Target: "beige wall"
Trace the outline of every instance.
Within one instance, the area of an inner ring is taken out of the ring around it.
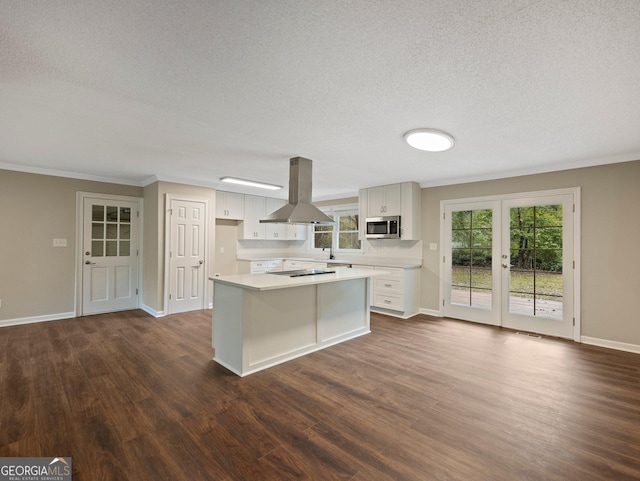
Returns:
[[[193,186],[167,182],[157,182],[144,188],[145,210],[144,235],[143,286],[143,304],[157,313],[164,312],[164,269],[165,253],[164,249],[165,241],[165,200],[167,194],[208,200],[209,238],[209,259],[214,259],[215,249],[215,190],[211,188]],[[207,262],[207,277],[213,276],[215,269],[214,262]]]
[[[630,162],[497,180],[422,189],[422,221],[423,257],[421,306],[426,309],[438,310],[442,299],[439,289],[440,251],[429,251],[429,243],[440,243],[440,201],[445,200],[573,187],[582,187],[582,236],[581,241],[582,293],[582,336],[640,345],[640,317],[638,313],[637,300],[640,289],[640,258],[635,251],[640,244],[640,221],[636,209],[640,208],[640,161]]]
[[[0,298],[2,303],[0,307],[0,321],[5,320],[54,315],[73,312],[75,308],[76,203],[77,191],[142,197],[142,188],[136,187],[4,170],[0,170]],[[52,247],[53,238],[67,239],[67,247]]]
[[[143,226],[143,274],[142,278],[143,288],[142,304],[158,311],[162,309],[159,299],[162,299],[161,289],[163,285],[158,285],[159,280],[163,281],[163,277],[159,277],[158,273],[159,259],[161,256],[159,249],[158,237],[160,230],[160,224],[165,225],[160,220],[159,214],[161,211],[158,205],[164,205],[164,201],[159,198],[159,183],[156,182],[143,188],[145,211]]]

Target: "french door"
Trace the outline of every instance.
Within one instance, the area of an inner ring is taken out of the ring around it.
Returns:
[[[575,259],[574,252],[575,221],[574,216],[575,193],[563,193],[550,195],[533,195],[469,202],[451,202],[444,205],[445,254],[443,258],[444,272],[444,312],[446,316],[564,338],[576,338],[574,326]]]

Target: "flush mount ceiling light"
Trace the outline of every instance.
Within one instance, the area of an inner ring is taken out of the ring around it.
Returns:
[[[424,128],[411,130],[405,133],[404,136],[405,141],[411,146],[419,150],[434,152],[440,152],[448,150],[452,148],[455,142],[453,137],[447,133],[436,129]]]
[[[277,190],[282,189],[282,186],[271,184],[264,183],[248,180],[238,178],[230,177],[224,177],[219,180],[227,183],[237,184],[247,186],[254,187],[271,190]]]

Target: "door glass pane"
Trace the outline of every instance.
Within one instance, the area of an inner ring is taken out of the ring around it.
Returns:
[[[120,239],[130,239],[130,225],[126,224],[121,224],[120,227]]]
[[[452,247],[456,248],[460,248],[469,249],[471,246],[471,231],[467,229],[452,229]]]
[[[94,257],[100,257],[104,256],[104,254],[103,241],[101,240],[99,241],[92,241],[91,246],[92,244],[91,256]]]
[[[123,223],[130,223],[131,219],[131,208],[121,207],[120,210],[120,222]]]
[[[106,227],[106,238],[109,239],[117,239],[117,235],[118,225],[116,224],[107,224]]]
[[[106,241],[106,256],[117,256],[118,252],[117,241]]]
[[[92,226],[92,239],[104,239],[104,224],[100,223],[93,223]]]
[[[98,205],[93,205],[92,208],[92,220],[95,221],[104,221],[104,206]]]
[[[107,206],[106,209],[106,220],[110,222],[117,222],[118,220],[118,207],[112,206]]]
[[[130,242],[128,241],[120,241],[120,250],[119,255],[122,256],[129,256],[130,254]]]
[[[452,229],[451,233],[452,243],[451,257],[452,264],[451,303],[491,310],[492,299],[492,209],[481,209],[479,210],[452,212]]]
[[[509,309],[511,313],[562,320],[563,285],[562,266],[562,205],[546,205],[510,208],[510,245],[509,302]]]

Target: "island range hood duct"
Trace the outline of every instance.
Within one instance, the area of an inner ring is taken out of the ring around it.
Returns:
[[[289,203],[269,215],[265,218],[260,220],[261,223],[315,224],[330,225],[336,224],[333,220],[317,208],[311,204],[312,194],[312,160],[301,157],[292,157],[290,161],[289,198]]]

